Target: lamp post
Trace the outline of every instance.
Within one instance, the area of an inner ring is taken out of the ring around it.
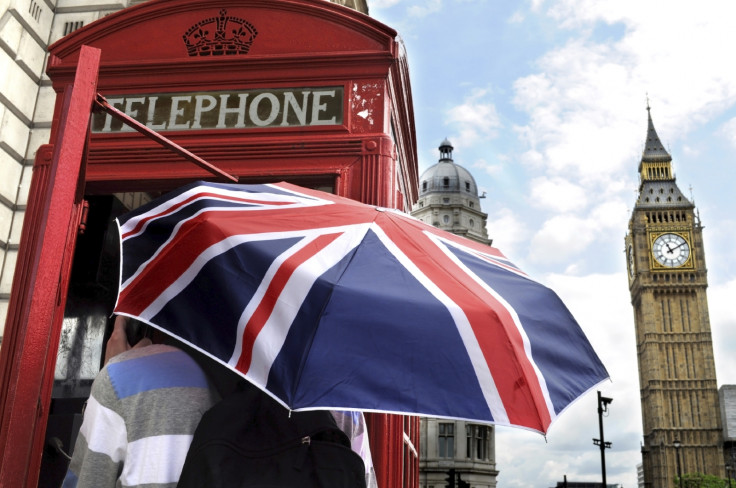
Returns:
[[[681,444],[679,440],[674,440],[673,445],[676,451],[676,456],[677,474],[679,481],[679,487],[682,488],[683,481],[682,480],[680,453]]]
[[[612,402],[612,398],[602,397],[600,391],[598,391],[598,407],[599,427],[600,439],[592,439],[595,446],[600,446],[601,456],[602,484],[602,488],[607,488],[605,457],[605,448],[611,448],[612,442],[605,442],[604,438],[603,421],[603,413],[608,411],[608,405]]]

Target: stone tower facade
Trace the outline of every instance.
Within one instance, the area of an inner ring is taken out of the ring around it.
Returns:
[[[625,243],[630,291],[635,320],[644,440],[642,448],[644,480],[646,488],[674,488],[677,474],[701,473],[725,477],[721,421],[706,290],[708,284],[703,242],[703,228],[694,204],[678,189],[669,156],[655,131],[649,107],[648,130],[646,144],[639,167],[640,183],[638,197],[631,217]]]
[[[116,11],[142,3],[146,0],[10,0],[0,3],[0,112],[0,204],[0,340],[1,344],[20,239],[35,154],[39,146],[48,142],[55,97],[50,81],[45,74],[47,47],[72,32]],[[368,15],[367,0],[325,0],[351,8]]]
[[[460,487],[457,477],[474,488],[495,488],[497,474],[495,459],[495,430],[492,426],[448,419],[421,418],[420,430],[420,486],[427,488],[445,488],[450,471],[454,470],[456,478],[456,487]],[[419,199],[411,213],[415,217],[434,226],[479,242],[490,245],[486,227],[487,215],[481,211],[476,181],[467,170],[452,160],[452,144],[446,140],[439,146],[440,156],[439,162],[427,169],[419,178],[420,192]]]

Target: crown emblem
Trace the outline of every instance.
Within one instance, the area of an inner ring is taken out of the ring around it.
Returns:
[[[257,34],[257,30],[252,24],[245,20],[228,14],[226,9],[221,9],[218,16],[205,19],[190,27],[183,36],[189,56],[209,56],[243,54],[247,54]]]

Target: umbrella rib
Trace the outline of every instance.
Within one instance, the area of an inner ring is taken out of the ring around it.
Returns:
[[[329,292],[322,304],[318,317],[322,317],[322,316],[330,301],[334,290],[340,283],[355,257],[357,253],[357,249],[361,242],[364,240],[367,233],[368,227],[366,227],[366,230],[360,240],[353,245],[347,262],[340,273],[332,287],[330,287]],[[308,347],[305,347],[296,373],[291,394],[291,398],[293,398],[301,381],[302,374],[305,368],[309,353],[319,328],[320,327],[314,327],[308,341]]]
[[[531,399],[537,411],[549,416],[545,423],[551,422],[555,417],[554,409],[547,386],[546,381],[533,357],[530,340],[521,323],[515,308],[505,300],[502,296],[486,283],[448,250],[445,254],[459,267],[486,293],[502,304],[504,309],[508,312],[514,328],[518,332],[523,348],[524,355],[527,359],[528,364],[533,370],[538,383],[538,388],[544,402],[543,408],[537,404],[539,400],[531,390]],[[457,280],[467,291],[482,300],[484,299],[467,284],[461,280]],[[526,379],[523,369],[520,365],[515,365],[518,377]],[[514,349],[513,342],[508,335],[503,335],[507,342]],[[522,273],[521,278],[530,279]],[[441,241],[435,244],[440,248]],[[436,237],[428,237],[434,241]],[[442,245],[447,249],[447,244]]]

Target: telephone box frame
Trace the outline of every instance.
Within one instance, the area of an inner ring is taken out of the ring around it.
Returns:
[[[417,200],[417,156],[408,66],[402,46],[394,30],[358,12],[321,0],[223,0],[216,3],[191,0],[152,0],[110,15],[71,34],[50,47],[47,71],[57,95],[49,143],[37,151],[0,360],[0,486],[37,487],[60,331],[77,232],[84,219],[84,196],[134,191],[161,192],[196,179],[213,179],[212,172],[134,132],[90,133],[90,115],[98,92],[105,96],[282,88],[343,87],[343,116],[340,124],[294,127],[261,127],[238,130],[178,130],[163,134],[224,172],[246,181],[290,181],[298,183],[330,185],[335,193],[367,203],[406,210]],[[368,418],[374,462],[381,487],[418,486],[418,418],[372,413]],[[182,32],[222,19],[248,22],[258,30],[247,53],[192,57],[182,40]]]

